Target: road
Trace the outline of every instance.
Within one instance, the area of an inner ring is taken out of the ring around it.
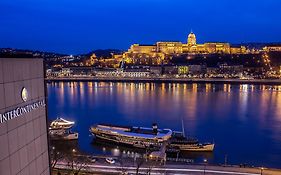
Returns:
[[[192,174],[197,175],[201,174],[212,175],[261,175],[261,169],[257,168],[249,168],[229,167],[215,166],[193,165],[164,165],[160,166],[158,165],[152,166],[144,165],[139,168],[139,173],[148,174],[149,171],[151,175],[170,174],[177,175],[188,174]],[[95,162],[97,163],[92,163],[87,166],[84,170],[88,172],[100,174],[119,174],[123,171],[129,174],[136,174],[136,166],[121,166],[117,164],[112,165],[99,162]],[[281,171],[277,170],[264,169],[262,172],[263,175],[281,175]],[[55,168],[61,169],[65,169],[65,170],[69,169],[68,163],[64,162],[58,162]]]

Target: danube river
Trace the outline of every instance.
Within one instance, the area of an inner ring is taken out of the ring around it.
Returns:
[[[157,123],[159,128],[169,128],[175,130],[182,130],[181,121],[184,120],[185,134],[196,137],[203,142],[215,142],[216,145],[214,153],[187,153],[180,156],[192,159],[198,163],[202,163],[204,158],[207,158],[209,163],[222,164],[227,160],[227,164],[237,164],[244,163],[250,165],[281,168],[281,86],[251,85],[209,84],[152,83],[126,83],[94,82],[55,82],[47,84],[48,98],[48,109],[49,121],[59,117],[75,121],[76,125],[72,129],[80,133],[78,142],[79,150],[90,154],[107,155],[112,155],[117,156],[124,153],[120,147],[92,143],[92,138],[89,131],[90,126],[99,123],[106,123],[124,125],[143,126],[150,127],[152,123]]]

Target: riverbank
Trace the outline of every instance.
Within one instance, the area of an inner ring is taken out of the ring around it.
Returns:
[[[56,77],[54,78],[46,78],[46,81],[51,82],[61,82],[82,81],[92,81],[113,82],[145,82],[166,83],[211,83],[232,84],[251,84],[262,85],[260,84],[267,85],[281,85],[281,79],[273,79],[275,80],[269,79],[253,79],[249,80],[235,79],[228,79],[208,78],[204,78],[200,79],[194,78],[166,78],[160,77],[162,78],[148,77],[142,78],[136,77],[132,78],[126,77]]]

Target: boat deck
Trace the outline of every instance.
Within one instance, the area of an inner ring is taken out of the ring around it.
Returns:
[[[165,140],[168,138],[170,138],[172,134],[172,131],[169,129],[160,129],[156,130],[158,131],[157,133],[153,132],[153,129],[151,128],[139,127],[128,127],[124,126],[99,124],[96,126],[92,128],[96,128],[97,130],[104,131],[109,133],[123,135],[121,136],[133,137],[138,138],[136,137],[147,139],[152,139],[161,138]]]

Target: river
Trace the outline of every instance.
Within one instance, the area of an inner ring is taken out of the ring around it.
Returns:
[[[49,120],[53,120],[59,116],[76,122],[73,130],[79,132],[78,146],[81,151],[91,154],[97,154],[118,155],[124,153],[116,146],[106,146],[92,143],[92,138],[89,131],[90,126],[99,123],[106,123],[124,125],[143,126],[150,127],[152,123],[157,123],[159,128],[168,128],[181,131],[182,129],[181,121],[183,120],[186,135],[194,136],[203,142],[215,142],[216,146],[213,153],[188,153],[180,156],[193,159],[198,163],[202,162],[204,158],[207,158],[209,163],[222,164],[226,159],[228,164],[238,164],[245,163],[250,165],[281,168],[281,86],[258,85],[204,84],[164,83],[94,82],[53,82],[47,84],[48,100],[48,114]]]

